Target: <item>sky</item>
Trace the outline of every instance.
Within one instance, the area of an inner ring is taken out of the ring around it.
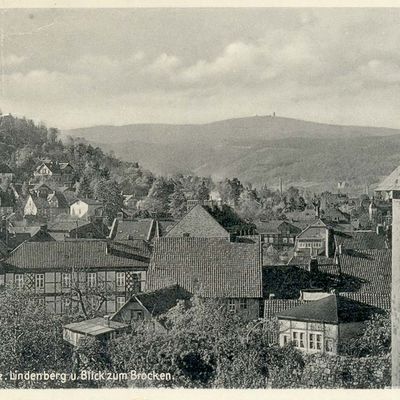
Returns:
[[[0,107],[2,112],[28,117],[62,129],[108,124],[119,125],[134,123],[205,123],[229,118],[270,114],[328,123],[400,128],[400,9],[277,8],[203,9],[132,9],[0,9],[0,44],[1,55]]]

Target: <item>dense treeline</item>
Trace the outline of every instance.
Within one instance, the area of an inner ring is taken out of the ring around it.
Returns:
[[[228,312],[217,300],[203,300],[193,297],[190,305],[179,303],[160,319],[167,331],[154,331],[151,324],[136,325],[134,330],[104,343],[92,338],[84,341],[76,351],[62,339],[62,324],[82,317],[75,315],[62,317],[49,313],[29,293],[4,288],[0,293],[0,371],[3,375],[0,387],[108,387],[112,386],[133,387],[237,388],[294,387],[380,387],[390,384],[390,377],[387,373],[390,363],[390,319],[386,316],[375,317],[368,323],[364,335],[350,343],[344,356],[304,355],[289,344],[282,348],[277,345],[278,321],[259,320],[247,324],[236,315]],[[119,373],[169,373],[172,379],[166,380],[126,379],[114,381],[61,381],[61,378],[51,382],[37,381],[9,380],[9,371],[76,373],[78,377],[85,370]],[[331,370],[328,377],[311,370],[328,362]],[[369,358],[374,363],[373,369],[356,369],[357,365],[364,365]]]
[[[233,208],[239,216],[250,222],[256,219],[284,218],[283,211],[303,210],[311,197],[309,193],[300,193],[299,189],[291,187],[282,194],[266,187],[255,188],[249,183],[244,184],[236,178],[215,182],[209,177],[202,177],[190,175],[156,176],[141,167],[138,163],[121,161],[111,154],[105,154],[99,147],[95,147],[78,138],[61,138],[59,131],[23,118],[18,118],[11,115],[0,116],[0,158],[12,168],[16,175],[16,181],[23,184],[23,196],[28,194],[28,183],[34,169],[40,161],[49,160],[60,162],[69,162],[74,166],[76,183],[75,190],[77,197],[98,199],[103,202],[106,215],[110,223],[124,204],[122,194],[132,194],[141,201],[135,215],[150,216],[167,216],[179,219],[187,210],[187,200],[208,200],[211,194]],[[8,193],[6,188],[2,188],[3,193]]]

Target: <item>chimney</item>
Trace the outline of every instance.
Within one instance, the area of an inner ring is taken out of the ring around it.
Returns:
[[[383,235],[384,233],[384,226],[381,224],[377,224],[376,227],[376,234],[379,235]]]
[[[338,247],[338,254],[341,255],[343,254],[343,244],[339,244]]]
[[[106,244],[106,253],[107,255],[111,254],[111,245],[109,241],[107,241]]]
[[[274,293],[270,293],[269,296],[269,300],[275,299],[275,294]]]
[[[110,316],[108,315],[106,315],[103,317],[105,321],[107,327],[110,327]]]
[[[391,302],[392,339],[392,388],[400,388],[400,196],[393,193],[392,208],[392,279]]]

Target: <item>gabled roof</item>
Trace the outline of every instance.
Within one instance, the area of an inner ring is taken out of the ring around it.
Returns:
[[[53,191],[53,189],[48,185],[42,182],[40,182],[35,185],[33,185],[35,186],[31,189],[35,191],[41,188],[46,188],[50,190],[51,191]]]
[[[353,250],[384,249],[388,248],[385,236],[379,235],[374,231],[353,231],[355,232],[339,233],[335,233],[336,246],[342,245],[344,250],[348,249]]]
[[[391,297],[390,293],[377,293],[355,292],[340,292],[341,296],[347,297],[362,303],[368,304],[386,311],[390,312],[391,308]]]
[[[30,197],[35,205],[38,209],[45,209],[50,207],[50,206],[46,199],[39,197],[30,195],[28,198]]]
[[[305,300],[293,299],[265,299],[264,302],[264,318],[269,319],[274,317],[278,314],[286,310],[291,309],[305,303]]]
[[[164,237],[156,239],[154,243],[153,255],[151,260],[147,278],[149,290],[155,290],[172,285],[177,284],[192,293],[196,292],[203,297],[218,298],[262,298],[262,276],[261,257],[259,243],[233,243],[221,238]]]
[[[364,321],[380,310],[366,304],[338,295],[333,294],[319,300],[309,302],[281,312],[277,316],[281,319],[286,319],[302,321],[321,322],[334,324]]]
[[[154,317],[164,314],[176,305],[179,300],[189,300],[192,296],[192,294],[178,285],[173,285],[168,287],[162,288],[154,291],[141,293],[135,295],[123,305],[123,307],[112,316],[112,320],[118,320],[118,314],[131,302],[136,300]]]
[[[229,232],[221,225],[208,213],[204,207],[200,205],[196,205],[178,222],[169,231],[166,235],[166,237],[181,237],[187,234],[191,237],[224,237],[229,238],[230,236]]]
[[[62,192],[56,191],[48,196],[47,200],[50,201],[54,199],[52,198],[56,198],[58,201],[58,208],[69,208],[69,204],[66,198]]]
[[[304,237],[308,239],[318,239],[325,238],[327,228],[328,230],[329,228],[328,227],[322,220],[318,219],[303,230],[297,237],[298,239],[302,239]],[[324,229],[323,233],[320,232],[323,227]]]
[[[379,184],[375,190],[376,191],[385,191],[400,190],[400,166],[399,166],[388,176]]]
[[[270,221],[259,221],[255,222],[256,227],[259,234],[263,234],[270,233],[277,234],[281,232],[280,228],[287,227],[291,233],[300,233],[301,229],[295,225],[287,221],[283,220],[272,220]]]
[[[13,173],[13,172],[10,167],[6,164],[4,163],[0,163],[0,173],[3,174],[7,173],[8,174]]]
[[[92,222],[79,219],[75,219],[77,220],[64,220],[56,221],[48,225],[48,230],[51,231],[56,231],[69,232],[76,229],[89,225],[93,225],[94,226]]]
[[[349,291],[354,291],[374,293],[390,293],[391,289],[391,249],[383,250],[350,250],[338,256],[341,272],[345,278],[343,283],[347,283],[349,287]],[[345,287],[343,290],[346,291]]]
[[[107,240],[72,240],[70,241],[34,242],[25,242],[15,249],[4,262],[5,268],[40,269],[89,268],[100,268],[105,269],[121,267],[147,268],[149,263],[150,249],[143,241],[129,241],[109,242],[110,253],[106,254]]]

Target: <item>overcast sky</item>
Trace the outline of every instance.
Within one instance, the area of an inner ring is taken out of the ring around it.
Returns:
[[[182,123],[200,123],[234,117],[270,114],[275,111],[277,115],[331,123],[400,127],[400,9],[127,9],[71,10],[50,9],[46,10],[2,10],[1,24],[4,34],[2,53],[1,111],[37,119],[62,129],[103,124],[120,124],[151,122]]]

